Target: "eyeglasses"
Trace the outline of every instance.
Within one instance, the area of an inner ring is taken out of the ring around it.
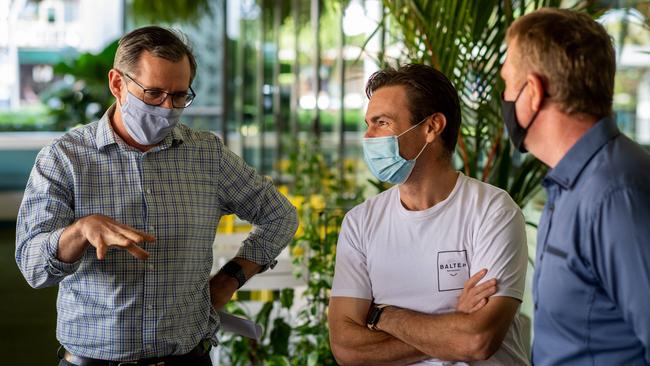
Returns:
[[[173,108],[186,108],[192,103],[196,95],[190,85],[189,93],[185,92],[168,93],[168,92],[158,89],[147,89],[126,73],[123,73],[123,75],[140,87],[143,91],[143,102],[149,105],[156,106],[162,105],[166,100],[168,96],[171,96],[172,104]]]

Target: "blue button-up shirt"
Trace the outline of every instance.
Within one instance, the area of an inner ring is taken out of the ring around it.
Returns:
[[[187,353],[203,339],[213,338],[220,322],[210,301],[209,276],[212,264],[212,246],[220,215],[234,213],[256,226],[243,244],[237,256],[265,265],[272,263],[294,234],[297,224],[295,209],[273,186],[270,180],[260,176],[240,158],[227,149],[216,136],[208,132],[198,132],[179,124],[158,146],[144,153],[128,146],[112,130],[109,120],[113,106],[101,120],[70,132],[43,149],[38,156],[27,185],[17,221],[16,259],[21,271],[31,286],[38,288],[59,284],[57,338],[66,349],[75,355],[108,360],[127,360]],[[138,260],[124,250],[110,249],[104,261],[97,260],[95,248],[91,246],[77,263],[64,263],[56,259],[59,238],[67,226],[77,219],[92,214],[103,214],[119,222],[154,235],[157,242],[141,245],[151,254],[147,261]]]
[[[638,145],[620,133],[613,121],[607,118],[598,122],[572,147],[555,168],[549,172],[543,183],[548,193],[548,199],[539,225],[536,264],[534,279],[534,328],[533,363],[539,365],[650,365],[650,156]]]

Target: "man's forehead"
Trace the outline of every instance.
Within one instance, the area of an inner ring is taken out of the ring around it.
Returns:
[[[377,89],[370,99],[366,113],[366,120],[369,121],[378,119],[382,117],[388,118],[392,120],[400,120],[399,116],[403,115],[405,112],[408,113],[408,102],[405,88],[400,85],[395,86],[388,86]]]
[[[186,56],[178,62],[171,61],[151,54],[147,54],[143,53],[138,62],[138,67],[134,70],[136,76],[140,78],[140,81],[146,82],[148,88],[158,88],[163,89],[169,87],[168,83],[178,83],[183,85],[178,85],[179,90],[186,88],[185,84],[189,85],[191,74],[189,62]]]
[[[175,60],[159,55],[147,50],[143,50],[140,54],[138,58],[137,63],[140,67],[151,66],[149,67],[167,66],[171,66],[177,68],[183,66],[187,66],[188,70],[190,69],[190,62],[188,56],[184,54],[180,59]]]
[[[391,101],[388,101],[384,103],[369,104],[368,108],[366,112],[365,117],[367,121],[376,121],[380,119],[387,119],[395,121],[399,120],[401,116],[408,112],[408,108],[402,105]]]
[[[369,101],[369,108],[373,107],[375,108],[386,107],[386,109],[398,107],[399,108],[403,107],[407,103],[406,94],[406,89],[400,85],[395,86],[390,86],[382,87],[376,90],[371,97]]]

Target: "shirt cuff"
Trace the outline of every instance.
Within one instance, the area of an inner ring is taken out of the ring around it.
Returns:
[[[236,257],[248,260],[262,266],[262,268],[259,273],[263,272],[269,269],[273,269],[277,265],[277,260],[273,259],[272,258],[269,262],[268,257],[269,257],[266,253],[266,249],[261,247],[257,246],[254,242],[247,239],[240,248],[236,256]]]
[[[48,265],[47,269],[49,273],[55,276],[66,276],[74,273],[78,269],[82,259],[80,259],[72,263],[61,262],[56,256],[58,250],[59,240],[66,227],[57,230],[51,233],[44,246],[44,253],[43,253]]]

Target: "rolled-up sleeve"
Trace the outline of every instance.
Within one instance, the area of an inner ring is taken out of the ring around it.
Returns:
[[[58,249],[59,239],[66,227],[74,221],[73,194],[65,163],[53,146],[47,146],[39,153],[29,178],[17,218],[16,245],[16,263],[29,284],[35,288],[47,287],[58,284],[62,279],[76,271],[81,261],[73,263],[65,263],[58,260],[56,256]]]
[[[223,213],[235,213],[240,218],[253,224],[254,228],[242,245],[237,256],[251,261],[263,266],[271,266],[275,265],[275,259],[291,240],[297,229],[298,223],[296,210],[284,196],[278,192],[269,178],[260,175],[241,158],[229,150],[217,138],[220,152],[219,167],[219,180],[218,191]]]

